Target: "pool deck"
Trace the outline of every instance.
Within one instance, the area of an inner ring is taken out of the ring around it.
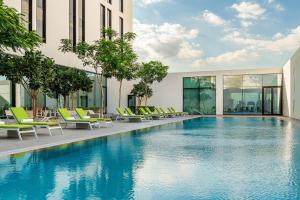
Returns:
[[[104,128],[96,128],[92,130],[82,130],[75,129],[71,127],[69,128],[63,129],[64,133],[62,136],[59,131],[53,131],[53,136],[49,136],[46,129],[38,129],[38,140],[36,140],[32,134],[22,135],[24,141],[21,141],[17,138],[7,138],[6,132],[2,131],[0,133],[0,157],[8,156],[8,155],[26,152],[66,144],[103,137],[118,134],[135,130],[157,126],[172,123],[179,122],[190,119],[197,118],[200,116],[188,116],[184,117],[180,117],[158,120],[150,120],[139,123],[131,123],[122,121],[114,122],[114,125],[112,127]]]

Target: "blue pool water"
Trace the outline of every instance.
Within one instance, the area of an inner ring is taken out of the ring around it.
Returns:
[[[289,121],[282,121],[277,119],[247,118],[202,118],[119,135],[35,152],[16,155],[0,160],[0,199],[8,200],[13,199],[73,199],[144,199],[166,200],[221,199],[300,199],[300,126]]]

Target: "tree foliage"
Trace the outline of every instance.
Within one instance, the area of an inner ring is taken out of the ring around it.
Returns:
[[[37,34],[33,32],[29,32],[24,26],[24,22],[21,15],[14,8],[10,8],[5,5],[4,6],[3,0],[0,0],[0,53],[3,53],[4,50],[8,50],[11,49],[14,51],[20,50],[22,49],[27,50],[32,49],[36,46],[37,46],[41,43],[41,39]]]
[[[142,102],[144,101],[146,97],[149,98],[153,95],[153,90],[150,88],[151,87],[143,82],[139,82],[138,84],[134,84],[133,87],[132,91],[131,89],[131,94],[135,95],[137,97],[138,101],[138,106],[141,106]]]
[[[58,66],[57,67],[52,76],[52,80],[48,88],[47,94],[52,97],[58,99],[60,94],[64,97],[64,107],[66,107],[66,100],[67,96],[71,95],[72,99],[72,110],[74,107],[74,93],[80,90],[85,92],[89,92],[91,91],[93,86],[93,82],[88,76],[86,72],[77,69]]]
[[[95,41],[91,44],[84,42],[80,42],[74,47],[71,40],[65,39],[60,40],[62,44],[59,49],[64,53],[71,52],[75,53],[80,60],[82,61],[84,66],[90,66],[94,68],[96,75],[96,79],[100,89],[100,93],[102,97],[104,96],[104,89],[103,87],[104,77],[109,78],[113,76],[113,72],[117,66],[116,59],[115,60],[116,55],[117,47],[113,41],[113,38],[116,38],[117,36],[116,32],[111,29],[104,29],[99,40]],[[104,111],[104,99],[105,98],[101,98],[100,105],[100,114],[102,115]]]
[[[140,69],[139,68],[138,76],[141,80],[141,84],[144,85],[146,94],[145,97],[145,105],[147,105],[147,100],[153,95],[151,94],[150,96],[150,90],[148,90],[154,82],[160,82],[167,76],[169,67],[165,65],[158,61],[151,61],[147,63],[142,63],[142,65]]]
[[[12,82],[21,84],[27,92],[32,98],[33,110],[33,114],[35,118],[36,114],[36,98],[40,91],[45,92],[48,86],[52,80],[51,77],[53,73],[55,61],[54,60],[43,55],[41,51],[36,51],[30,50],[32,51],[26,51],[23,56],[14,56],[6,55],[2,56],[5,57],[1,62],[2,68],[1,66],[0,74],[6,76],[7,79],[12,81]]]

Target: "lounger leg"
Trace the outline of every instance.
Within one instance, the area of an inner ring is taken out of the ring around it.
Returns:
[[[50,136],[52,136],[51,130],[48,126],[47,128]]]
[[[17,130],[17,133],[20,141],[22,141],[22,136],[21,138],[20,130]]]
[[[34,135],[36,140],[37,139],[38,139],[37,133],[35,129],[33,129]]]
[[[61,135],[63,135],[63,131],[61,126],[60,125]]]

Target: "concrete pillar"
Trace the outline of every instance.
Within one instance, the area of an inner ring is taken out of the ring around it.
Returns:
[[[223,115],[223,75],[217,75],[216,78],[216,115]]]

